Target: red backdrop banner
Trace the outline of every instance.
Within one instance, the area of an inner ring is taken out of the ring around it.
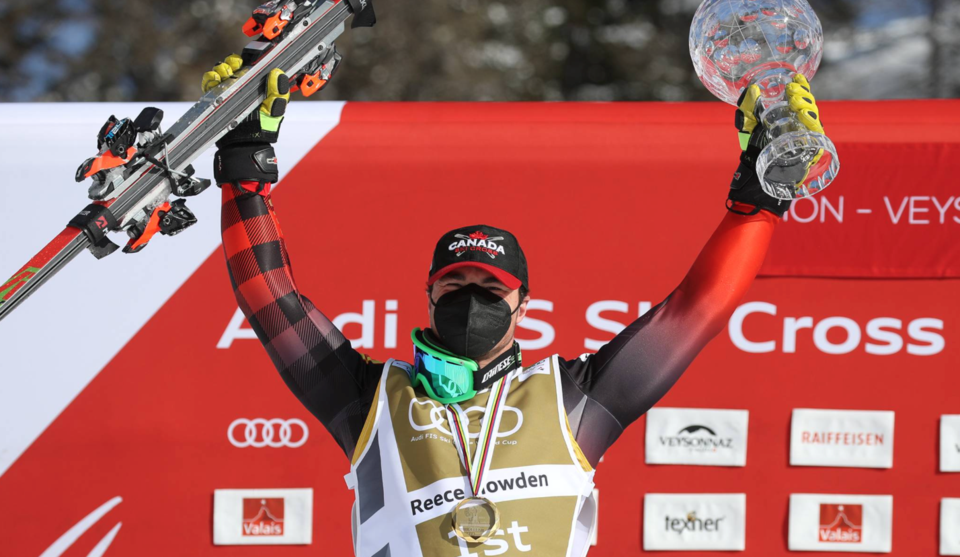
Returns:
[[[827,103],[828,133],[837,143],[842,165],[839,187],[826,190],[823,195],[794,203],[786,218],[787,225],[776,236],[769,256],[761,272],[765,276],[798,276],[864,278],[960,278],[960,243],[954,241],[960,234],[960,104],[954,101],[931,102]]]
[[[960,497],[960,475],[938,473],[938,425],[941,414],[960,414],[958,390],[960,283],[944,278],[960,276],[960,195],[955,178],[960,166],[960,102],[824,103],[822,111],[842,156],[842,175],[824,196],[798,203],[778,231],[767,264],[729,328],[707,347],[660,406],[750,410],[747,467],[652,466],[644,464],[644,419],[631,426],[598,467],[599,537],[593,556],[640,555],[643,493],[746,493],[747,501],[747,556],[787,556],[788,497],[792,492],[894,495],[893,555],[916,557],[937,556],[940,497]],[[346,104],[340,124],[288,173],[274,197],[300,287],[330,317],[351,313],[344,332],[373,357],[410,359],[409,330],[426,322],[427,304],[423,291],[430,254],[441,232],[479,221],[510,229],[520,238],[529,260],[532,295],[537,302],[520,336],[534,346],[524,356],[530,363],[555,352],[570,359],[588,350],[672,292],[723,215],[725,195],[739,155],[730,107],[716,104]],[[220,252],[211,256],[0,479],[0,556],[35,556],[103,503],[122,497],[62,555],[85,556],[120,521],[123,525],[106,555],[350,555],[350,493],[343,484],[348,462],[332,439],[287,389],[238,313]],[[887,471],[789,466],[790,415],[794,407],[896,411],[895,466]],[[215,488],[298,488],[314,488],[313,545],[269,548],[212,546],[211,518]],[[228,436],[229,425],[238,419],[302,419],[310,438],[300,447],[237,447]],[[870,322],[884,317],[901,323],[877,339]],[[785,325],[807,316],[809,328]]]

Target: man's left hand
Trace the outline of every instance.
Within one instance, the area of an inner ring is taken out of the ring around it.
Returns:
[[[781,217],[790,206],[790,202],[776,199],[763,192],[756,169],[756,162],[759,155],[769,142],[769,137],[761,116],[763,108],[760,99],[762,94],[758,85],[750,85],[741,96],[735,122],[739,131],[740,143],[742,151],[741,162],[732,182],[728,203],[728,208],[735,212],[741,212],[733,207],[734,202],[754,206],[756,211],[764,209]],[[801,74],[797,74],[786,89],[786,100],[800,123],[810,131],[818,133],[824,133],[820,112],[808,80]],[[807,166],[807,170],[819,161],[823,154],[822,150]]]

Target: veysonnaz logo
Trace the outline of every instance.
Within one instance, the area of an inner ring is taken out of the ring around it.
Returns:
[[[482,383],[504,370],[510,368],[516,364],[516,358],[514,355],[510,355],[509,357],[499,364],[494,368],[485,373],[481,381]]]
[[[0,287],[0,304],[6,301],[10,298],[24,285],[38,273],[40,269],[32,267],[28,267],[12,277]]]
[[[505,255],[505,249],[496,242],[504,240],[503,236],[491,237],[479,231],[469,234],[471,235],[456,234],[455,236],[459,241],[450,244],[449,251],[453,251],[458,258],[469,251],[479,251],[487,254],[491,259],[495,259],[497,255]]]
[[[685,448],[695,452],[716,452],[721,449],[729,450],[733,449],[733,438],[721,438],[711,428],[701,425],[690,425],[680,430],[676,436],[660,436],[659,440],[662,446]]]
[[[722,522],[726,517],[702,519],[696,516],[696,512],[690,512],[683,518],[671,518],[668,514],[665,518],[665,530],[683,535],[684,532],[718,532]]]

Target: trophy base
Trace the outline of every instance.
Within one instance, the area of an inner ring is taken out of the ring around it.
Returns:
[[[799,199],[812,196],[820,192],[831,184],[839,172],[840,166],[836,148],[832,141],[825,135],[808,131],[792,131],[776,137],[761,153],[757,162],[757,170],[763,190],[772,197],[783,200]]]

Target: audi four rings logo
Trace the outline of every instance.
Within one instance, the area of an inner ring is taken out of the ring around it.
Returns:
[[[233,446],[240,448],[252,447],[257,448],[269,447],[274,448],[288,447],[297,448],[305,444],[309,435],[308,427],[302,420],[294,418],[286,420],[280,419],[264,419],[260,418],[252,419],[240,418],[233,421],[228,428],[228,439]]]
[[[448,436],[452,435],[447,418],[446,407],[430,399],[422,399],[412,398],[408,410],[408,416],[412,429],[422,432],[436,429]],[[516,415],[517,423],[513,428],[507,431],[497,431],[496,438],[502,438],[509,437],[517,432],[523,424],[523,412],[517,408],[504,405],[504,414],[511,412]],[[477,419],[482,419],[485,413],[485,408],[480,406],[473,406],[461,411],[461,419],[469,425],[471,412],[480,414]],[[426,406],[430,407],[429,414],[424,416],[422,410],[415,413],[415,407]],[[418,417],[429,419],[430,423],[426,424],[418,423]],[[479,438],[479,433],[468,432],[469,438]]]

